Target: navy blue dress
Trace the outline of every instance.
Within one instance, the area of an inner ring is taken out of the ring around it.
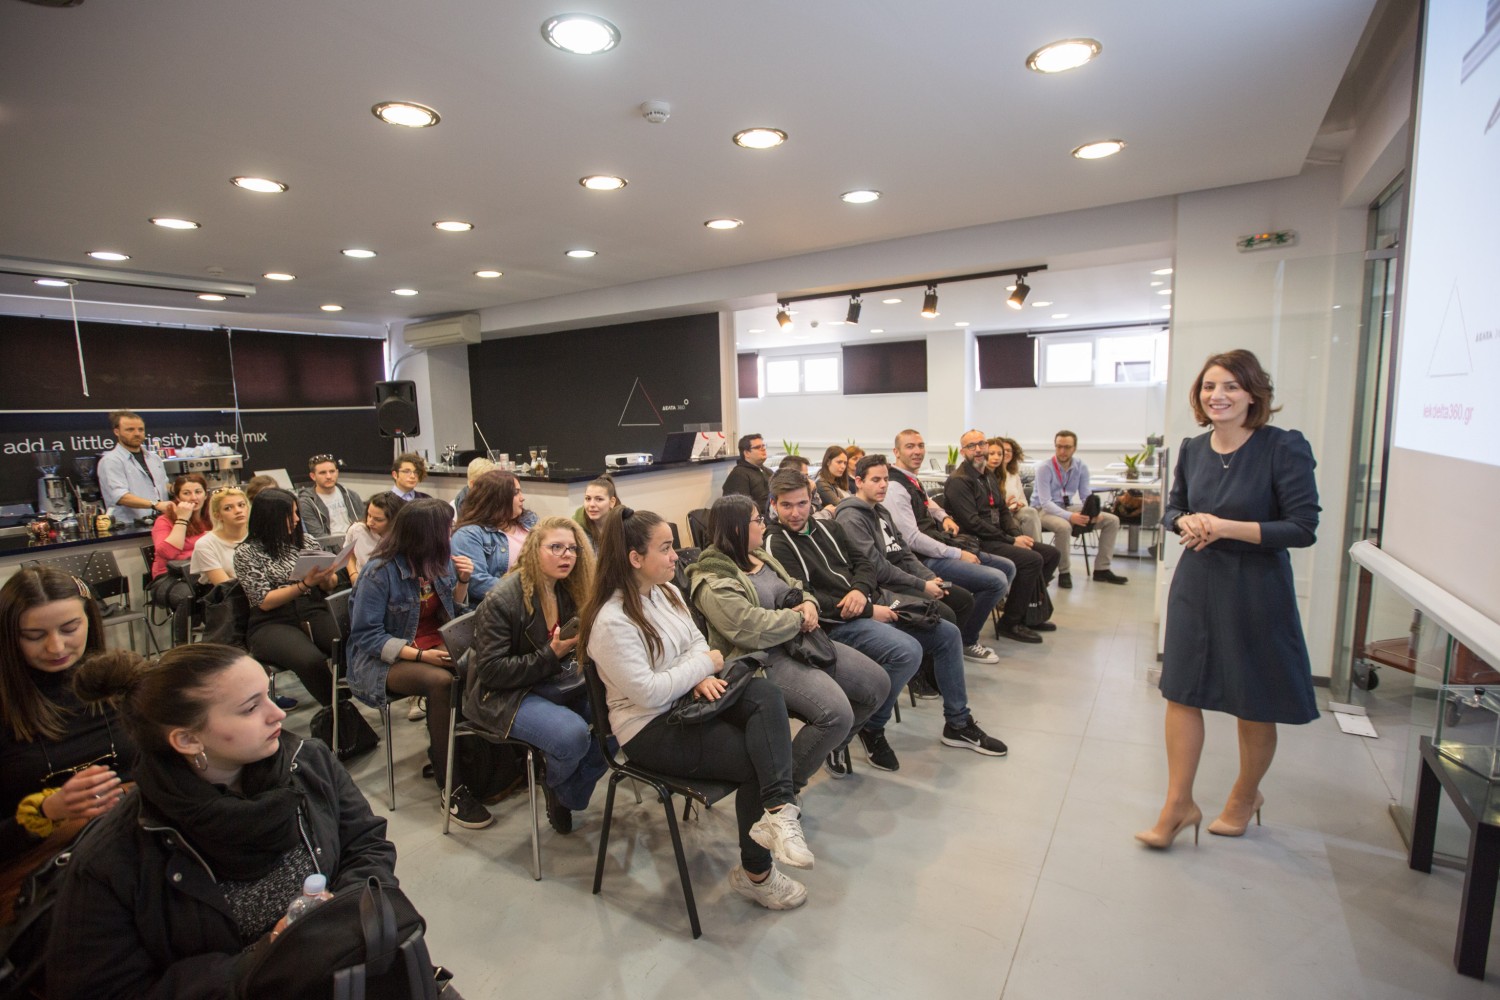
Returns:
[[[1177,518],[1188,513],[1209,513],[1228,520],[1260,522],[1261,544],[1220,539],[1200,551],[1184,550],[1171,584],[1160,691],[1171,701],[1198,708],[1226,712],[1246,721],[1301,724],[1317,718],[1309,658],[1300,621],[1288,548],[1313,545],[1320,510],[1314,476],[1315,462],[1308,442],[1298,431],[1262,426],[1232,455],[1222,457],[1210,447],[1210,433],[1183,441],[1163,521],[1174,532]]]

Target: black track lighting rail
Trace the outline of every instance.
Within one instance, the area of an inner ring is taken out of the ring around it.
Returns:
[[[1011,277],[1022,279],[1033,273],[1048,270],[1048,264],[1038,264],[977,273],[911,280],[877,286],[866,286],[807,294],[778,296],[777,301],[780,305],[848,296],[862,296],[888,291],[949,284],[1000,277]]]

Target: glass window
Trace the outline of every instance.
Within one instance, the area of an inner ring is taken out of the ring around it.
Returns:
[[[819,355],[815,356],[784,356],[765,359],[764,364],[766,395],[778,395],[808,393],[836,393],[840,391],[840,363],[838,355]]]
[[[809,358],[804,360],[803,365],[804,391],[811,393],[816,392],[839,392],[839,359],[833,356],[829,357]]]
[[[765,364],[765,388],[768,395],[797,393],[800,389],[800,358],[783,358],[781,359],[766,359]]]
[[[1168,336],[1166,329],[1118,329],[1060,335],[1044,335],[1040,337],[1041,385],[1101,385],[1161,383],[1167,379]]]
[[[1060,341],[1045,342],[1043,352],[1043,385],[1072,384],[1088,384],[1093,382],[1093,360],[1094,344],[1092,339],[1080,341]]]

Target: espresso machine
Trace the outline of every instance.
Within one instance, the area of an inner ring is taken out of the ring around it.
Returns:
[[[99,455],[74,455],[73,460],[75,475],[73,482],[74,492],[80,511],[87,504],[102,505],[102,492],[98,481],[96,469],[99,459]]]
[[[75,513],[67,481],[60,473],[64,460],[63,451],[48,450],[34,453],[34,459],[39,471],[37,512],[39,516],[61,520]]]
[[[220,487],[240,486],[244,459],[238,453],[209,457],[192,457],[186,458],[176,457],[163,460],[164,468],[170,479],[185,473],[198,473],[204,476],[210,492]]]

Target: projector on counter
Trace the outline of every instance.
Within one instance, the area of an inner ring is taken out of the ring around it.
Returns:
[[[605,456],[605,463],[607,468],[620,468],[632,466],[648,466],[653,464],[653,455],[649,453],[618,453]]]

